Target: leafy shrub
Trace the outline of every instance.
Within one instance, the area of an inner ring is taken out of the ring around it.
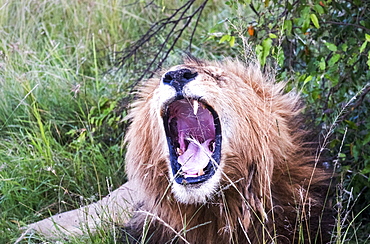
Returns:
[[[351,222],[353,230],[363,228],[362,236],[368,234],[370,191],[370,130],[370,113],[369,109],[370,101],[367,95],[370,90],[370,17],[370,2],[341,0],[335,1],[279,1],[275,0],[260,2],[244,0],[226,2],[231,8],[235,9],[235,15],[225,21],[220,22],[211,32],[225,32],[218,38],[211,34],[211,38],[221,43],[226,42],[235,49],[243,49],[245,45],[250,45],[255,51],[262,65],[273,64],[277,71],[277,75],[280,80],[291,79],[290,87],[294,87],[302,93],[306,101],[308,117],[308,123],[321,127],[323,148],[328,163],[336,168],[340,177],[338,188],[338,203],[334,206],[339,211],[338,220],[342,227],[348,227],[350,222],[348,218],[351,212],[355,221]]]

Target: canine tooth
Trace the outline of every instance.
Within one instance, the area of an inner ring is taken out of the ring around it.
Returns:
[[[199,102],[196,100],[194,100],[193,103],[193,111],[194,115],[197,115],[198,110],[199,106]]]
[[[178,155],[181,156],[183,153],[183,151],[179,148],[176,149]]]
[[[211,143],[209,148],[211,152],[214,152],[215,148],[215,142],[214,141],[212,142]]]
[[[198,176],[204,175],[204,173],[203,169],[199,169],[198,174]]]

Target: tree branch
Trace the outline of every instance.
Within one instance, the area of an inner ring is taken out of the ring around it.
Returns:
[[[140,74],[133,86],[134,86],[145,77],[150,78],[156,70],[157,71],[161,67],[171,52],[175,49],[175,45],[183,35],[185,30],[189,27],[193,19],[196,19],[195,24],[191,32],[188,48],[189,53],[191,50],[191,46],[202,12],[207,4],[208,0],[204,0],[194,11],[190,11],[196,0],[188,0],[186,3],[177,9],[168,17],[160,20],[153,24],[146,33],[141,36],[137,41],[127,48],[116,54],[120,56],[115,64],[115,67],[121,68],[125,66],[135,65],[131,60],[149,60],[148,62],[141,65],[145,69],[135,68],[136,72],[140,72]],[[164,37],[161,40],[160,37]]]
[[[352,26],[365,30],[366,32],[370,32],[370,29],[367,28],[363,26],[357,24],[347,23],[342,22],[330,21],[325,21],[324,24],[334,24],[339,25]]]

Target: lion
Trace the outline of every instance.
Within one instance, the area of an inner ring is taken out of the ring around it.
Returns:
[[[189,58],[181,65],[172,67],[159,78],[150,79],[138,92],[139,99],[134,103],[130,116],[132,122],[126,138],[127,147],[126,168],[129,179],[138,181],[145,197],[139,209],[126,226],[127,239],[132,242],[143,241],[146,237],[150,243],[178,242],[183,243],[295,243],[301,241],[324,243],[330,239],[330,234],[320,226],[323,220],[334,218],[322,214],[324,210],[325,191],[329,174],[317,166],[312,156],[312,152],[303,139],[307,133],[300,128],[299,117],[302,105],[299,95],[292,92],[284,93],[284,83],[275,83],[261,72],[259,66],[252,63],[245,65],[237,60],[226,60],[222,62],[207,62]]]
[[[194,58],[186,58],[184,63],[162,72],[162,76],[149,79],[138,90],[128,118],[131,122],[125,140],[127,151],[125,160],[128,182],[98,203],[35,223],[29,227],[47,235],[56,229],[55,224],[66,233],[83,234],[78,226],[90,226],[108,219],[123,226],[123,242],[173,243],[327,243],[330,239],[330,225],[334,218],[325,206],[325,201],[330,175],[325,169],[318,167],[318,161],[314,158],[312,149],[305,141],[307,132],[302,129],[300,115],[303,106],[299,94],[292,92],[284,93],[285,83],[275,83],[271,77],[263,74],[257,63],[243,64],[240,60],[227,59],[221,62],[200,61]],[[125,210],[133,215],[124,215]]]

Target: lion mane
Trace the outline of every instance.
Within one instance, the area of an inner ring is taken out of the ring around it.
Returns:
[[[322,227],[324,219],[333,218],[325,215],[324,200],[329,174],[317,166],[310,148],[303,140],[307,133],[300,128],[299,116],[302,107],[299,95],[293,92],[284,93],[285,83],[277,83],[260,71],[260,67],[256,63],[244,64],[237,60],[228,59],[221,62],[209,62],[188,58],[182,64],[163,72],[162,77],[149,79],[138,90],[137,97],[129,116],[131,123],[126,136],[127,149],[126,158],[126,168],[129,181],[137,182],[145,198],[137,207],[137,211],[124,229],[126,242],[146,241],[151,243],[294,243],[307,241],[311,243],[324,243],[330,240],[330,233]]]

